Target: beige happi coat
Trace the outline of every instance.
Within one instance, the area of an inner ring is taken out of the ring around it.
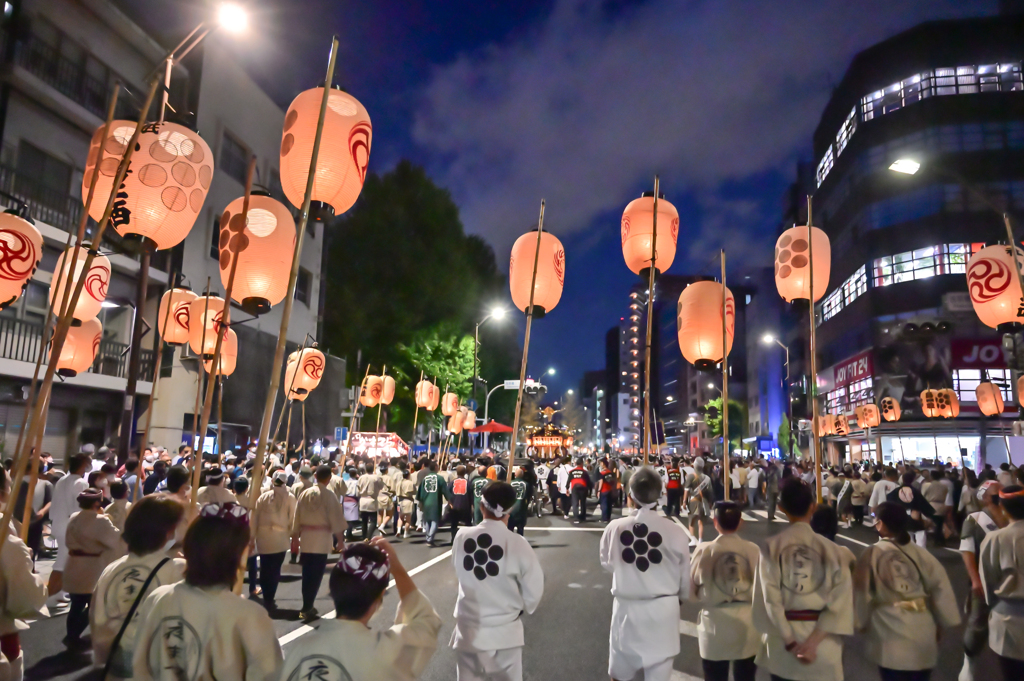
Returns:
[[[285,486],[276,486],[260,495],[250,520],[251,531],[255,538],[257,554],[263,555],[287,552],[289,548],[289,540],[296,510],[296,500]]]
[[[0,551],[0,636],[16,633],[21,630],[28,629],[28,625],[20,620],[29,618],[35,619],[47,614],[45,604],[48,594],[45,580],[33,572],[33,564],[30,550],[12,530]]]
[[[358,621],[332,619],[322,620],[316,632],[301,638],[290,650],[284,664],[281,679],[345,679],[375,681],[412,681],[420,677],[436,648],[442,621],[425,596],[417,589],[399,603],[393,627],[383,631],[372,630]],[[327,670],[322,677],[317,674],[317,670]]]
[[[343,533],[347,526],[341,503],[335,495],[324,485],[318,484],[302,493],[297,501],[291,532],[293,538],[300,538],[303,554],[329,554],[333,548],[333,535]]]
[[[297,499],[302,492],[314,485],[313,480],[297,476],[295,482],[291,487],[291,491],[295,498]],[[332,483],[333,485],[333,478]]]
[[[691,571],[693,590],[702,607],[697,624],[698,643],[701,657],[708,660],[736,660],[754,657],[760,648],[761,636],[752,624],[753,585],[761,553],[757,545],[734,534],[719,535],[714,541],[698,544],[691,558]]]
[[[208,504],[216,504],[237,503],[237,499],[232,492],[222,485],[209,485],[200,488],[197,494],[197,502],[201,507]]]
[[[283,661],[281,649],[272,623],[264,608],[254,601],[241,598],[225,587],[200,588],[180,582],[154,590],[143,603],[133,659],[133,676],[136,681],[160,680],[165,681],[279,681]]]
[[[851,573],[836,545],[828,539],[814,533],[808,523],[793,523],[788,529],[768,539],[766,548],[762,549],[757,574],[753,607],[753,621],[756,628],[764,633],[764,644],[756,659],[757,665],[780,677],[796,681],[841,681],[843,677],[841,636],[853,634],[854,616]],[[815,662],[806,665],[785,648],[787,641],[804,642],[816,628],[828,633],[818,647]],[[817,621],[799,621],[788,619],[786,612],[815,611],[819,612]]]
[[[928,670],[935,667],[938,658],[937,627],[952,627],[960,623],[960,616],[955,596],[945,569],[929,551],[913,543],[898,545],[890,539],[883,539],[863,552],[857,561],[855,576],[855,598],[857,629],[866,632],[866,652],[870,660],[882,668],[906,671]]]
[[[995,653],[1001,656],[1024,661],[1024,520],[1015,520],[1005,527],[989,533],[982,542],[979,560],[979,567],[988,605],[991,609],[989,617],[989,645]]]
[[[123,555],[128,548],[121,541],[120,532],[107,516],[92,510],[82,510],[71,516],[67,527],[66,540],[69,556],[64,572],[64,589],[70,594],[91,594],[103,569],[114,560]]]
[[[132,505],[125,499],[119,499],[113,501],[104,511],[114,525],[119,531],[123,531],[126,519]]]
[[[384,481],[376,472],[363,474],[359,477],[358,482],[359,508],[360,512],[378,512],[378,497],[384,487]]]

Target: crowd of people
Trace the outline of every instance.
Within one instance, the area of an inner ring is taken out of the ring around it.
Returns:
[[[17,503],[31,505],[28,545],[11,535],[0,553],[0,679],[21,678],[19,619],[38,616],[50,594],[68,602],[66,646],[74,651],[92,650],[94,667],[119,679],[415,679],[435,652],[442,620],[405,570],[388,538],[421,532],[432,547],[441,528],[448,528],[459,589],[452,639],[458,679],[522,680],[523,615],[535,612],[544,593],[544,575],[533,549],[523,536],[529,518],[545,511],[587,524],[589,505],[600,508],[600,563],[612,576],[613,603],[608,672],[612,679],[669,679],[679,647],[679,602],[699,602],[698,643],[706,679],[752,681],[759,666],[781,681],[841,681],[843,638],[860,632],[883,681],[926,680],[937,663],[939,633],[966,618],[962,681],[972,681],[976,660],[987,645],[995,652],[1007,681],[1024,673],[1024,522],[1023,472],[1006,465],[976,473],[947,465],[887,467],[864,461],[821,471],[824,503],[817,504],[813,465],[754,459],[723,462],[699,456],[651,462],[605,457],[516,462],[512,483],[505,482],[507,460],[455,458],[440,468],[435,458],[344,461],[339,454],[292,458],[277,446],[266,459],[266,474],[254,479],[254,449],[221,458],[201,456],[200,487],[192,503],[193,451],[184,445],[175,453],[152,448],[118,466],[110,449],[86,450],[69,458],[66,475],[44,455],[32,501],[23,483]],[[335,613],[283,655],[272,621],[289,615],[275,605],[282,569],[288,558],[301,564],[301,617],[307,624],[320,618],[314,604],[326,574]],[[943,567],[926,548],[929,539],[940,546],[957,535],[972,592],[961,610]],[[763,506],[769,521],[784,515],[790,526],[769,538],[763,549],[739,536],[744,508]],[[873,524],[880,539],[858,557],[834,541],[839,525]],[[392,579],[400,600],[393,627],[380,632],[368,628]],[[48,585],[34,572],[33,561],[44,549],[45,519],[58,552]],[[705,525],[718,535],[704,542]],[[679,518],[685,508],[689,533]]]

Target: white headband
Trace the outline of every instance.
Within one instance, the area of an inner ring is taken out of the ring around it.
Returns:
[[[483,496],[480,500],[482,506],[498,519],[500,519],[508,512],[498,507],[492,506]]]
[[[630,490],[629,496],[638,507],[643,508],[652,508],[657,506],[657,501],[650,503],[646,503],[642,502],[635,497]]]

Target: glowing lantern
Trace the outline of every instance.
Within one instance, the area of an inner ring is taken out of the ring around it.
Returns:
[[[798,299],[808,299],[810,286],[808,228],[804,226],[795,226],[784,232],[778,239],[775,251],[775,280],[779,294],[788,302]],[[812,232],[814,259],[814,280],[813,285],[814,301],[819,300],[826,292],[829,280],[831,260],[830,253],[830,242],[825,232],[814,226]]]
[[[284,389],[297,394],[304,394],[310,392],[318,386],[321,379],[325,365],[325,355],[315,347],[307,347],[300,352],[296,351],[289,355],[285,376]]]
[[[855,407],[856,420],[860,428],[865,429],[879,426],[881,421],[880,413],[878,408],[874,403]]]
[[[536,284],[534,288],[534,317],[539,318],[552,311],[559,302],[564,284],[565,264],[564,248],[559,240],[548,232],[543,232],[540,241],[539,255],[537,251],[537,232],[534,230],[519,237],[514,244],[511,252],[509,274],[509,283],[512,300],[516,307],[525,313],[530,304],[530,290],[533,279],[533,266],[536,254],[537,262]]]
[[[189,304],[189,343],[191,350],[205,360],[212,359],[214,354],[217,340],[217,335],[220,331],[225,301],[222,298],[210,295],[208,299],[205,295],[199,296]]]
[[[966,275],[970,298],[975,311],[981,321],[986,325],[995,328],[1002,324],[1020,322],[1018,311],[1022,298],[1021,288],[1015,272],[1014,258],[1008,246],[997,245],[983,248],[972,255],[967,265]],[[1024,259],[1024,251],[1017,247],[1017,256]]]
[[[651,260],[651,239],[653,231],[653,221],[654,205],[653,193],[645,193],[642,197],[632,201],[627,205],[621,220],[621,233],[623,254],[627,266],[632,272],[646,276]],[[675,257],[679,227],[678,213],[673,204],[659,196],[658,206],[657,233],[655,260],[655,268],[658,273],[666,271],[671,265]]]
[[[832,427],[833,422],[830,414],[820,414],[818,418],[816,426],[818,437],[823,437],[832,434]]]
[[[165,342],[170,345],[180,345],[189,341],[189,322],[190,304],[199,296],[187,288],[173,288],[164,293],[159,304],[158,315],[159,331]]]
[[[312,200],[332,207],[328,214],[343,214],[354,204],[360,193],[366,176],[372,137],[372,128],[368,114],[362,104],[348,93],[333,89],[329,92],[327,108],[312,195]],[[295,207],[302,206],[323,93],[323,87],[303,91],[294,99],[285,116],[280,154],[280,175],[284,194]]]
[[[475,411],[471,410],[466,410],[463,417],[463,428],[467,429],[471,429],[476,427],[476,415]]]
[[[457,394],[453,393],[445,393],[441,400],[441,404],[442,414],[450,417],[459,411],[460,402]]]
[[[832,430],[834,435],[841,436],[845,436],[849,434],[849,424],[848,417],[844,414],[838,414],[833,416],[833,425]]]
[[[417,408],[423,407],[428,409],[432,401],[434,385],[429,381],[421,380],[416,385],[414,393],[415,404]]]
[[[366,407],[373,407],[379,405],[383,390],[383,379],[379,376],[371,375],[366,377],[360,398],[360,402]]]
[[[244,197],[237,198],[226,207],[220,218],[219,257],[221,282],[226,288],[230,273],[232,259],[237,252],[238,262],[231,298],[240,303],[244,310],[254,315],[263,314],[286,297],[296,233],[294,219],[286,206],[266,194],[252,192],[246,223],[242,224],[242,211]]]
[[[920,393],[921,406],[923,415],[929,418],[938,417],[942,415],[941,411],[942,409],[940,399],[940,390],[926,389]]]
[[[939,415],[945,418],[954,418],[958,416],[960,411],[959,400],[954,390],[946,388],[938,391],[938,402],[940,413]]]
[[[453,434],[457,435],[461,433],[464,427],[464,420],[460,413],[457,410],[449,419],[447,429]]]
[[[722,340],[722,285],[716,282],[705,281],[690,284],[680,294],[677,306],[678,343],[683,356],[699,370],[709,370],[723,359]],[[726,288],[726,355],[731,351],[735,327],[735,303],[732,292]]]
[[[427,410],[431,412],[435,411],[438,408],[441,396],[440,390],[437,386],[432,384],[431,393],[431,400],[429,406],[426,407]]]
[[[79,326],[73,326],[69,328],[65,343],[61,349],[57,364],[57,371],[61,376],[72,377],[87,370],[93,365],[102,340],[102,324],[95,318],[83,323]]]
[[[37,267],[42,257],[43,240],[40,233],[33,224],[10,211],[0,212],[0,310],[5,309],[18,299]]]
[[[893,397],[883,397],[880,402],[880,408],[882,417],[888,422],[894,422],[899,420],[901,416],[901,409],[899,404]]]
[[[380,403],[386,405],[390,405],[394,398],[396,386],[395,379],[391,376],[383,376],[382,393]]]
[[[1018,399],[1021,406],[1024,407],[1024,374],[1017,379],[1017,389]]]
[[[980,411],[986,416],[996,416],[1001,414],[1004,409],[1004,401],[999,387],[990,381],[985,381],[980,383],[975,390],[977,403]]]
[[[72,314],[75,319],[83,322],[95,318],[99,313],[106,296],[111,274],[110,262],[106,256],[97,254],[85,276],[85,282],[81,294]],[[71,296],[84,269],[88,253],[85,248],[73,247],[62,253],[58,258],[50,288],[49,300],[58,310],[64,299],[64,289],[71,285]]]
[[[145,125],[131,160],[131,166],[119,191],[111,219],[112,226],[121,236],[150,248],[161,249],[172,248],[187,237],[203,205],[212,180],[214,167],[213,156],[208,146],[196,132],[177,124],[164,122]],[[95,193],[101,200],[94,200],[90,207],[90,216],[98,221],[102,218],[106,201],[101,199],[110,194],[118,166],[136,126],[136,122],[117,120],[112,123],[110,135],[106,140],[101,140],[102,128],[97,129],[92,138],[83,176],[82,198],[87,197],[94,166],[99,159],[100,168]]]
[[[218,363],[220,371],[213,371],[213,365],[214,363],[212,359],[204,361],[204,368],[207,373],[219,373],[226,377],[231,375],[234,371],[237,365],[238,343],[237,334],[229,328],[222,342],[220,359]]]

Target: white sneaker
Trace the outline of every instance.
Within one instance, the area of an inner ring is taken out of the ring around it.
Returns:
[[[964,664],[958,676],[958,681],[974,681],[974,666],[972,658],[966,655],[964,657]]]

